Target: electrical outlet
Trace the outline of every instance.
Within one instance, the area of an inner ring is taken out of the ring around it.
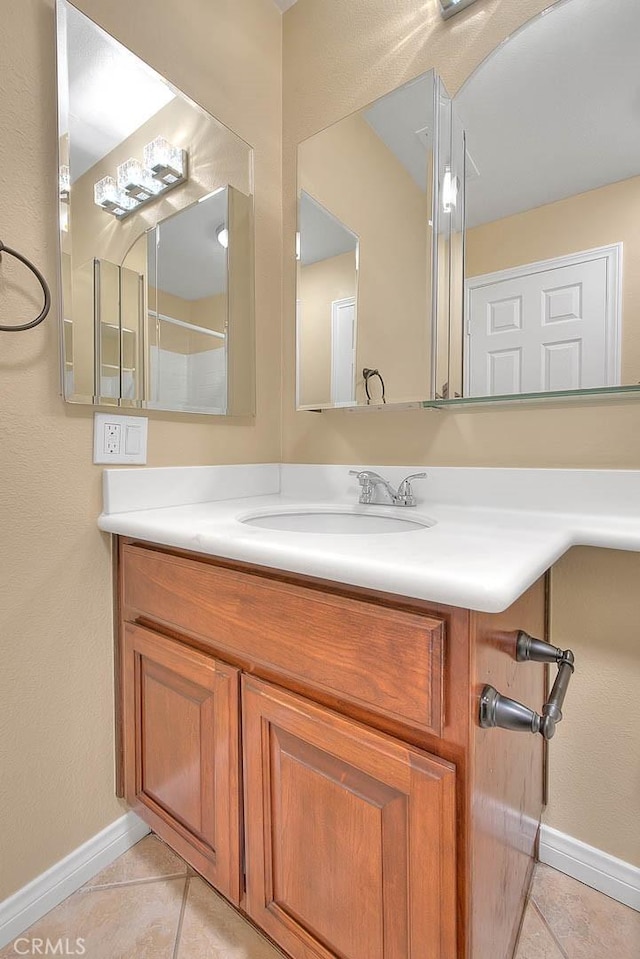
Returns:
[[[110,455],[118,455],[121,451],[121,428],[120,424],[110,423],[105,423],[103,429],[104,429],[103,438],[103,446],[105,454]]]
[[[93,462],[97,464],[146,464],[148,419],[144,417],[125,416],[112,414],[96,413],[94,417],[94,447]]]

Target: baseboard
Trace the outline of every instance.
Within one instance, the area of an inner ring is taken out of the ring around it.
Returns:
[[[640,912],[640,868],[612,856],[548,826],[542,824],[540,832],[539,860],[620,902]]]
[[[12,941],[39,919],[74,892],[147,834],[150,830],[134,812],[128,812],[0,904],[0,949]]]

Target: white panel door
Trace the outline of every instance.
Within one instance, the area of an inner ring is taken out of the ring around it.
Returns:
[[[467,305],[468,311],[466,357],[468,396],[479,396],[584,389],[615,385],[619,382],[614,353],[618,351],[615,300],[612,294],[619,257],[596,255],[591,251],[579,262],[579,255],[489,276],[474,278],[468,282]]]
[[[349,297],[332,302],[331,379],[331,401],[333,405],[353,405],[355,401],[355,351],[356,341],[355,324],[356,316],[355,297]]]

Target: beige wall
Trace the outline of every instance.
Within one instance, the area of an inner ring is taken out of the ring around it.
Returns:
[[[299,382],[299,405],[306,406],[328,405],[331,401],[331,351],[332,329],[332,301],[356,296],[357,280],[355,254],[350,252],[306,265],[298,264],[298,283],[297,294],[299,301],[298,313],[300,322],[298,355],[300,359]]]
[[[57,284],[56,228],[57,198],[53,0],[21,0],[4,19],[0,37],[3,94],[0,100],[0,194],[2,201],[2,240],[32,257],[51,281],[55,300],[51,318],[33,332],[0,335],[0,434],[4,440],[0,461],[2,568],[0,579],[0,655],[3,669],[0,702],[0,899],[22,886],[125,812],[113,794],[112,624],[109,539],[96,530],[102,468],[91,464],[93,410],[65,405],[58,395]],[[184,0],[178,14],[170,0],[81,0],[79,7],[255,147],[257,328],[258,332],[257,417],[241,420],[149,413],[149,464],[154,465],[278,460],[280,453],[279,395],[281,234],[280,163],[281,97],[281,17],[271,0],[210,3]],[[0,267],[0,311],[3,321],[31,317],[39,309],[36,285],[5,256]]]
[[[330,127],[301,145],[299,152],[299,188],[305,190],[357,235],[359,240],[356,379],[358,403],[366,402],[362,371],[364,367],[379,369],[385,379],[387,402],[406,402],[424,399],[429,395],[430,376],[428,328],[425,319],[431,294],[427,271],[429,230],[428,225],[431,196],[421,189],[362,116],[355,114]]]
[[[574,649],[577,665],[565,704],[565,716],[550,747],[550,804],[545,818],[550,825],[614,856],[640,867],[640,638],[637,627],[640,622],[640,554],[575,547],[553,569],[551,631],[557,643]]]
[[[634,400],[455,412],[401,411],[372,414],[335,411],[318,414],[295,412],[294,368],[296,147],[299,142],[434,66],[453,96],[470,73],[499,42],[548,5],[548,0],[482,0],[446,23],[440,19],[437,4],[414,0],[392,5],[388,0],[364,0],[327,4],[325,0],[300,0],[284,15],[284,128],[283,151],[284,199],[284,382],[283,415],[284,456],[287,461],[312,462],[557,467],[640,468],[640,446],[629,439],[640,434],[640,404]],[[553,640],[579,650],[578,670],[567,700],[566,717],[551,748],[552,770],[549,823],[640,866],[640,801],[637,732],[625,725],[624,734],[611,722],[608,748],[598,748],[596,764],[587,729],[593,725],[591,702],[612,703],[621,680],[627,689],[629,662],[637,664],[638,640],[632,629],[640,614],[637,586],[638,556],[598,550],[571,552],[554,572]],[[624,573],[624,612],[620,612],[618,582]],[[600,669],[605,642],[611,649],[607,669]],[[587,566],[589,589],[576,589]],[[568,769],[560,760],[571,756]]]
[[[622,342],[622,384],[640,383],[640,176],[638,176],[476,227],[467,233],[466,252],[466,273],[469,277],[497,271],[541,260],[563,256],[598,247],[618,243],[623,243]]]

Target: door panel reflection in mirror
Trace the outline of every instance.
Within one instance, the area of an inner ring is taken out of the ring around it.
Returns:
[[[65,0],[58,0],[59,133],[64,395],[69,402],[250,416],[255,408],[252,150],[244,141],[194,103]]]
[[[640,302],[640,161],[637,108],[637,39],[640,34],[640,5],[634,0],[563,0],[535,19],[496,50],[472,76],[454,100],[454,113],[466,132],[466,310],[452,308],[448,369],[440,356],[437,377],[467,398],[566,391],[634,388],[640,381],[640,324],[635,318]],[[479,321],[479,311],[518,300],[523,305],[520,320],[494,337],[486,319]]]
[[[354,114],[338,122],[301,143],[298,149],[299,229],[297,371],[299,408],[324,408],[367,405],[362,369],[378,369],[385,381],[387,405],[420,402],[432,396],[431,325],[435,315],[433,275],[437,275],[438,254],[448,292],[449,216],[436,202],[438,174],[447,162],[448,146],[435,161],[439,128],[449,141],[449,98],[432,70]],[[350,389],[348,367],[350,346],[355,373],[354,389]],[[377,393],[372,403],[381,403]]]

